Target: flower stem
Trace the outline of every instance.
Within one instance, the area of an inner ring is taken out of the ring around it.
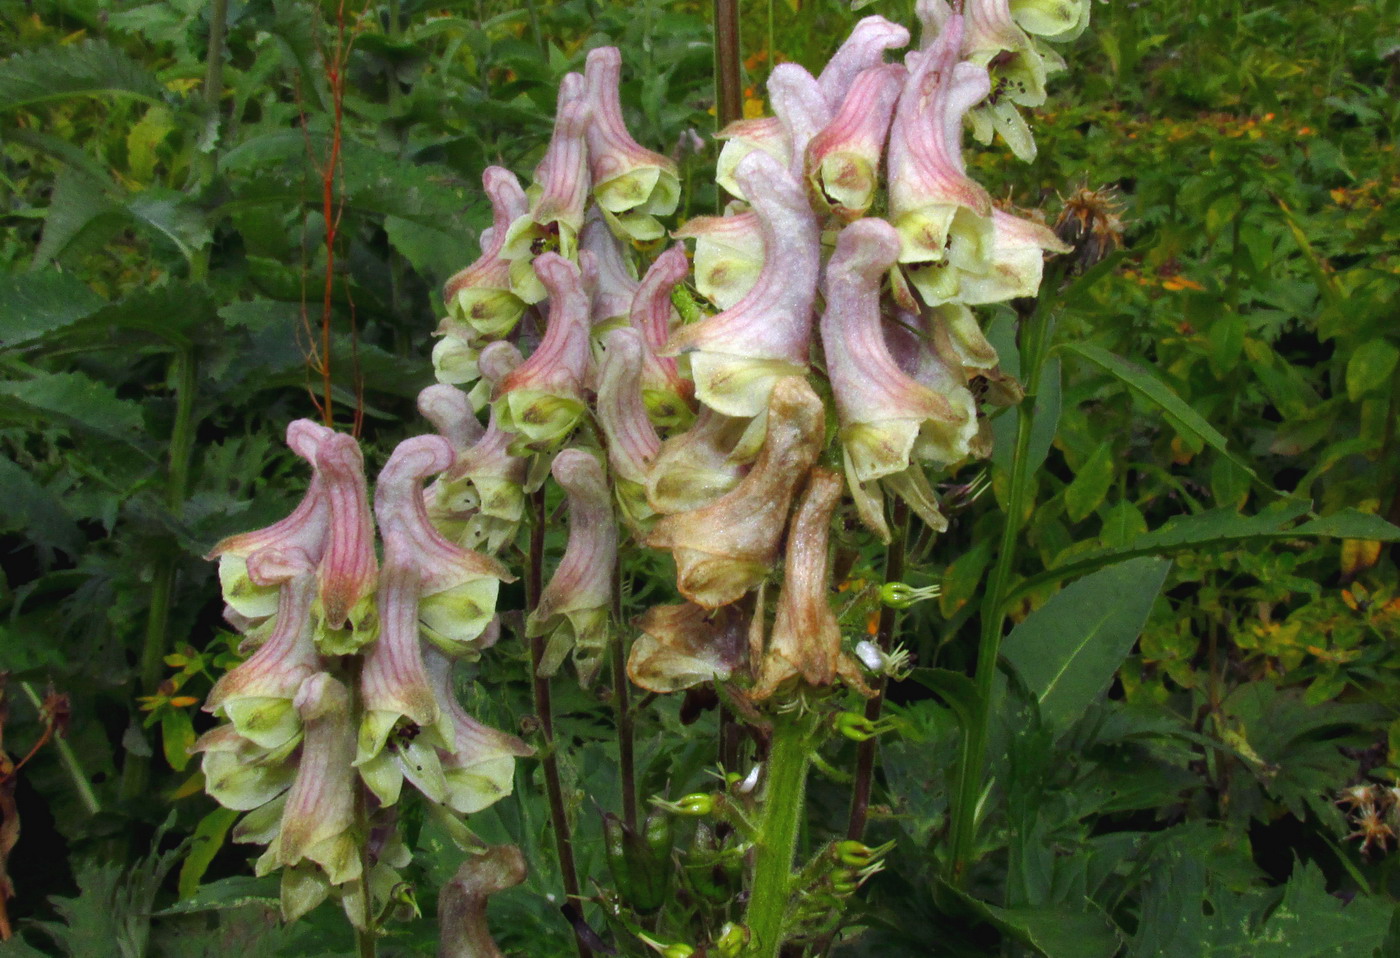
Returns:
[[[767,764],[762,819],[758,830],[749,904],[745,920],[752,936],[751,954],[757,958],[778,958],[783,944],[783,927],[790,900],[793,864],[804,807],[804,793],[814,723],[811,718],[792,714],[780,714],[775,717]]]
[[[867,821],[876,752],[876,740],[872,738],[860,743],[857,752],[857,760],[847,835],[849,839],[858,840],[862,838]],[[908,508],[903,499],[897,499],[892,510],[896,536],[886,552],[885,582],[897,582],[903,579],[908,532]],[[898,612],[894,607],[887,605],[881,611],[878,627],[877,641],[882,651],[890,651]],[[888,679],[882,676],[878,683],[876,696],[866,702],[864,715],[873,722],[880,718]]]
[[[546,645],[546,636],[540,635],[530,639],[533,687],[535,707],[545,745],[541,753],[549,809],[566,900],[576,908],[581,898],[555,745],[550,679],[539,672]],[[528,573],[526,583],[527,614],[534,612],[543,590],[545,514],[544,486],[530,496],[531,518]],[[575,939],[580,958],[592,958],[591,950],[577,935]]]
[[[719,130],[742,116],[742,88],[740,51],[739,0],[714,0],[715,68],[716,111],[717,125]]]
[[[976,811],[981,791],[996,672],[1005,619],[1007,593],[1015,563],[1019,535],[1033,498],[1029,453],[1035,418],[1035,407],[1041,376],[1054,328],[1046,307],[1048,296],[1041,299],[1034,314],[1023,324],[1022,371],[1026,379],[1026,395],[1017,408],[1017,428],[1006,514],[996,562],[981,606],[981,629],[975,675],[976,701],[970,724],[965,731],[958,769],[951,813],[951,853],[948,859],[948,877],[956,886],[965,883],[977,831]]]
[[[614,600],[614,634],[612,656],[613,702],[616,714],[619,754],[619,773],[622,792],[623,822],[632,830],[637,830],[638,818],[635,767],[633,714],[629,706],[628,681],[626,670],[626,651],[623,629],[624,614],[622,598],[622,564],[620,554],[616,564],[613,594]]]

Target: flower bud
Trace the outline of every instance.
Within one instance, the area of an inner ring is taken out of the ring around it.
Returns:
[[[585,90],[593,116],[586,132],[594,195],[604,215],[614,228],[634,239],[646,241],[660,238],[665,232],[655,218],[673,213],[679,201],[680,187],[676,165],[671,159],[639,146],[628,131],[622,116],[619,94],[621,55],[615,47],[600,47],[589,52],[585,73]]]

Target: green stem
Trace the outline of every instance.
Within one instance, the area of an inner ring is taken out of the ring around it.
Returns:
[[[758,831],[746,923],[752,935],[751,954],[760,958],[778,958],[783,944],[783,925],[790,901],[793,863],[804,810],[804,793],[811,744],[812,722],[809,718],[780,714],[775,719],[767,763],[762,819]]]
[[[101,805],[92,787],[89,779],[71,746],[62,735],[55,734],[51,740],[58,751],[60,760],[71,779],[82,803],[89,815],[94,815],[101,811]],[[29,682],[20,681],[20,687],[35,708],[42,716],[43,702]]]
[[[1029,451],[1033,428],[1036,397],[1054,326],[1042,302],[1025,325],[1021,367],[1026,379],[1026,395],[1017,408],[1017,428],[1007,509],[996,563],[981,607],[981,630],[975,674],[976,701],[974,713],[965,735],[957,773],[951,817],[951,854],[948,860],[949,879],[960,886],[965,880],[977,830],[977,806],[983,790],[983,776],[996,672],[1006,612],[1006,598],[1015,565],[1017,543],[1031,495]]]

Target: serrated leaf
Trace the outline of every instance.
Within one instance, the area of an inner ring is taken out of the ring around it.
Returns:
[[[85,540],[77,525],[64,507],[62,500],[38,482],[25,470],[6,456],[0,456],[0,488],[5,491],[0,500],[0,528],[20,532],[43,549],[57,549],[76,557]]]
[[[77,44],[49,47],[22,52],[0,63],[0,110],[6,110],[47,100],[69,96],[129,95],[155,102],[162,101],[164,92],[155,78],[139,63],[120,50],[103,41],[91,40]]]
[[[90,315],[104,304],[104,300],[90,289],[77,275],[56,270],[43,270],[35,272],[0,276],[0,348],[11,348],[29,342],[55,330],[61,329]]]
[[[1257,475],[1250,465],[1229,449],[1227,439],[1169,387],[1149,371],[1104,349],[1086,344],[1068,343],[1059,347],[1093,363],[1116,378],[1133,392],[1159,407],[1177,431],[1211,446],[1257,481]]]
[[[76,372],[40,374],[29,380],[0,382],[0,403],[36,417],[43,422],[54,421],[70,427],[98,433],[130,443],[138,442],[144,425],[139,404],[118,398],[111,387]]]
[[[44,230],[33,257],[31,268],[38,268],[68,254],[80,254],[102,244],[126,219],[128,213],[110,198],[102,183],[69,166],[58,173],[46,213]]]
[[[1382,899],[1360,895],[1347,904],[1328,893],[1324,876],[1316,863],[1298,863],[1284,890],[1283,898],[1248,945],[1238,952],[1239,958],[1349,958],[1370,955],[1385,940],[1393,906]]]
[[[1072,583],[1019,624],[1004,641],[1003,654],[1039,701],[1042,719],[1047,727],[1063,729],[1076,720],[1108,684],[1137,639],[1170,567],[1170,561],[1145,556],[1110,567]]]

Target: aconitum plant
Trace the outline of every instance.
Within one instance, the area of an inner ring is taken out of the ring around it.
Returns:
[[[1086,28],[1088,0],[919,0],[922,39],[878,15],[861,20],[817,77],[790,63],[774,68],[766,90],[774,114],[724,128],[715,181],[733,198],[720,216],[694,217],[666,235],[682,193],[676,163],[634,141],[619,104],[620,52],[604,46],[561,82],[554,133],[527,189],[508,170],[492,167],[482,177],[494,214],[478,259],[449,280],[432,363],[439,383],[423,391],[418,407],[435,431],[400,443],[370,489],[356,440],[305,419],[288,427],[287,442],[312,470],[306,498],[286,520],[215,547],[228,612],[253,654],[219,681],[205,707],[225,722],[199,740],[209,794],[244,816],[234,839],[264,846],[257,873],[281,872],[283,914],[291,921],[330,896],[341,901],[366,954],[406,893],[399,874],[411,854],[395,830],[402,803],[421,801],[468,857],[439,907],[445,954],[495,954],[483,922],[486,896],[521,880],[525,863],[514,848],[486,848],[471,835],[471,815],[511,793],[515,763],[539,755],[557,853],[582,955],[598,944],[601,920],[621,953],[776,955],[831,943],[847,901],[880,866],[885,849],[862,843],[883,688],[909,664],[892,633],[893,610],[928,596],[897,581],[906,527],[946,528],[939,477],[991,453],[987,405],[1018,403],[1022,386],[1004,373],[972,307],[1036,297],[1046,256],[1070,251],[1039,219],[1002,208],[966,171],[963,130],[1029,159],[1036,146],[1020,109],[1044,102],[1046,76],[1064,64],[1048,47]],[[583,890],[576,872],[551,705],[553,682],[613,683],[624,806],[604,818],[612,887]],[[716,788],[638,808],[628,683],[657,696],[711,689],[725,708]],[[455,695],[454,665],[489,654],[498,641],[530,644],[538,746],[475,721]],[[848,832],[796,861],[807,769],[831,738],[862,741]],[[832,552],[890,546],[882,625],[873,641],[842,626]],[[647,550],[671,557],[676,597],[623,622],[620,569]],[[690,891],[706,905],[667,910],[674,818],[695,819],[691,857],[734,882]],[[974,817],[987,711],[968,733],[952,817],[955,863]],[[546,502],[562,501],[569,533],[562,557],[545,569]],[[499,588],[522,577],[527,606],[503,639]]]

